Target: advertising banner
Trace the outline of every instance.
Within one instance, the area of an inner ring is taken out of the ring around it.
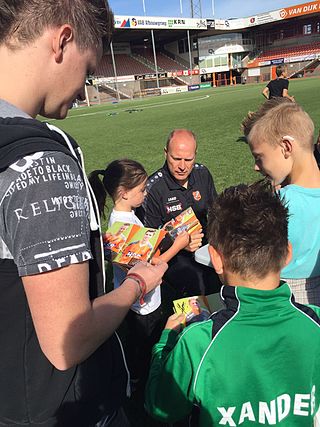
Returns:
[[[253,69],[248,69],[248,77],[253,77],[260,76],[260,68],[251,68]]]
[[[115,15],[114,20],[114,24],[116,29],[126,28],[127,29],[167,29],[204,30],[209,29],[224,30],[228,30],[232,31],[282,20],[296,17],[313,13],[320,13],[320,0],[315,1],[273,11],[263,13],[243,18],[229,19],[200,19],[194,18],[160,17],[133,16],[119,15]]]
[[[271,65],[280,65],[284,63],[284,58],[279,58],[275,59],[271,59]]]
[[[207,29],[214,28],[217,30],[231,30],[231,31],[250,27],[278,21],[314,13],[320,13],[320,0],[311,2],[305,3],[290,7],[284,8],[278,10],[267,12],[244,18],[240,18],[224,20],[220,19],[207,19]]]
[[[267,61],[261,61],[257,64],[260,66],[266,66],[271,65],[271,61],[269,60],[265,60]]]
[[[282,19],[294,18],[295,17],[320,12],[320,1],[318,0],[319,1],[315,1],[302,4],[286,8],[281,9],[280,11],[280,15]]]
[[[157,74],[155,73],[150,73],[148,74],[138,75],[134,76],[134,79],[137,80],[153,80],[157,78]],[[167,73],[158,73],[158,78],[165,78],[167,77]]]
[[[198,90],[200,89],[200,85],[198,84],[196,85],[192,85],[188,86],[188,91],[193,91]]]
[[[201,68],[201,72],[200,73],[201,75],[209,73],[218,72],[225,72],[229,71],[229,66],[227,65],[223,66],[219,66],[213,67]]]
[[[200,89],[204,89],[211,88],[212,86],[211,82],[206,82],[208,83],[201,83],[200,85]]]
[[[164,87],[160,89],[161,93],[161,95],[170,94],[172,94],[186,92],[188,91],[188,86],[167,86],[169,87]]]
[[[94,85],[99,84],[111,84],[116,82],[121,83],[132,81],[136,80],[134,75],[129,75],[127,76],[118,76],[117,79],[114,77],[107,77],[97,78],[93,79],[93,83]]]
[[[152,17],[138,16],[130,17],[122,15],[116,15],[114,18],[114,22],[115,28],[122,29],[120,28],[129,29],[182,29],[207,30],[207,23],[206,19],[185,18],[167,17]]]
[[[315,54],[309,54],[311,55],[294,56],[285,58],[284,61],[286,63],[300,62],[307,61],[311,61],[317,58]]]

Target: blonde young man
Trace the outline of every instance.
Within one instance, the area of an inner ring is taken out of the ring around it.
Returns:
[[[126,389],[125,369],[118,340],[114,333],[133,303],[145,292],[159,284],[167,265],[151,266],[139,265],[133,269],[138,276],[128,277],[121,287],[109,294],[104,294],[105,280],[99,226],[99,216],[84,173],[79,148],[73,139],[55,127],[35,120],[37,115],[60,119],[65,118],[74,98],[84,98],[84,87],[86,76],[93,73],[110,38],[113,27],[113,15],[106,0],[3,0],[0,5],[0,215],[0,348],[0,425],[5,426],[114,426],[118,423],[125,427],[127,422],[120,408]]]
[[[313,153],[314,147],[314,125],[308,114],[298,105],[289,101],[280,101],[276,99],[268,101],[255,113],[251,113],[249,117],[244,121],[244,132],[247,137],[250,149],[255,160],[255,169],[271,180],[276,188],[281,186],[280,194],[289,209],[289,239],[293,247],[293,253],[292,262],[281,271],[281,276],[292,288],[298,302],[320,305],[320,229],[317,225],[320,220],[320,172]]]

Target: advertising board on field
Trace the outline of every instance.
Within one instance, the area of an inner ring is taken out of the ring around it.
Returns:
[[[248,77],[255,77],[260,76],[261,73],[260,68],[251,68],[253,69],[248,69]]]
[[[188,87],[188,91],[193,91],[198,90],[200,89],[200,85],[199,84],[195,84],[193,85],[189,85]]]
[[[93,83],[94,85],[98,84],[112,84],[118,82],[118,83],[122,83],[136,80],[134,75],[130,75],[128,76],[118,76],[117,78],[113,77],[107,77],[97,78],[93,79]]]
[[[153,80],[157,78],[157,74],[155,73],[149,73],[145,74],[137,75],[134,76],[134,80]],[[166,78],[168,75],[168,73],[164,72],[162,73],[158,73],[158,78]]]
[[[207,82],[205,83],[201,83],[200,85],[200,89],[204,89],[211,88],[212,86],[211,82]]]
[[[169,87],[164,87],[160,88],[161,94],[161,95],[172,94],[186,92],[188,92],[188,86],[167,86]]]

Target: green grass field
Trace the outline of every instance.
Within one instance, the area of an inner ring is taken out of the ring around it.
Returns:
[[[237,141],[241,133],[239,129],[241,121],[249,110],[254,110],[264,101],[261,92],[264,85],[258,85],[239,85],[235,87],[215,88],[180,94],[130,101],[123,101],[118,104],[110,104],[101,106],[85,107],[71,110],[68,118],[63,121],[54,123],[70,133],[80,143],[85,155],[87,172],[97,168],[104,168],[107,163],[115,159],[125,157],[132,158],[141,162],[150,174],[163,164],[163,148],[168,134],[173,128],[186,127],[197,133],[199,145],[197,160],[204,163],[212,172],[218,192],[228,186],[242,182],[250,182],[256,179],[256,174],[253,170],[253,162],[246,144]],[[297,102],[301,104],[314,120],[317,132],[320,113],[320,104],[318,95],[320,88],[320,79],[316,78],[291,80],[289,93],[294,95]],[[129,113],[130,109],[141,110]]]

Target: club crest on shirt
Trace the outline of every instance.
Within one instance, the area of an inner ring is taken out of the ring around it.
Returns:
[[[192,193],[193,195],[194,200],[199,201],[200,201],[202,197],[200,191],[195,191]]]

